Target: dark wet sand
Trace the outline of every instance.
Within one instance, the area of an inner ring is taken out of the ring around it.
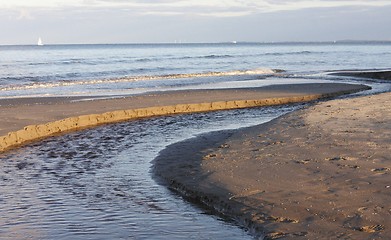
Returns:
[[[356,70],[358,71],[344,71],[333,73],[333,75],[346,76],[357,77],[364,78],[368,78],[386,80],[391,80],[391,72],[390,70],[374,71],[362,71]]]
[[[155,161],[154,173],[157,179],[171,188],[196,201],[204,204],[231,218],[237,219],[239,223],[270,239],[388,239],[391,235],[391,98],[391,92],[377,95],[323,102],[311,107],[284,116],[265,124],[240,130],[212,133],[172,145],[163,151]]]

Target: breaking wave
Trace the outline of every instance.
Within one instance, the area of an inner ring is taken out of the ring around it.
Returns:
[[[247,70],[240,70],[220,72],[189,73],[172,74],[162,75],[156,75],[132,76],[120,78],[104,79],[87,80],[79,81],[65,80],[54,82],[38,82],[20,85],[9,85],[5,87],[0,88],[0,91],[25,90],[31,89],[46,88],[62,87],[67,86],[84,85],[107,84],[142,81],[155,80],[180,79],[192,78],[213,77],[232,76],[255,75],[270,75],[281,72],[282,70],[277,69],[259,68],[261,69]]]

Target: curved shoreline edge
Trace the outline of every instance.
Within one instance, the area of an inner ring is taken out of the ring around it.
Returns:
[[[182,196],[189,201],[207,208],[211,210],[216,214],[233,221],[240,226],[245,228],[254,237],[264,239],[264,227],[251,220],[251,215],[243,213],[242,209],[247,207],[234,200],[232,195],[225,189],[212,183],[206,183],[202,181],[209,176],[201,169],[202,159],[215,149],[221,148],[222,144],[224,144],[226,140],[234,135],[235,130],[224,130],[204,134],[173,144],[163,149],[153,161],[153,167],[152,171],[154,180]],[[175,154],[171,153],[174,149]],[[243,128],[250,129],[253,127]]]
[[[90,114],[73,117],[70,117],[55,121],[42,124],[33,125],[29,125],[19,130],[10,132],[4,136],[0,136],[0,153],[19,146],[51,136],[71,131],[75,131],[99,125],[112,123],[142,118],[178,114],[203,112],[234,109],[267,106],[279,105],[302,102],[306,102],[348,94],[370,89],[370,87],[363,85],[351,85],[350,90],[345,90],[319,94],[309,94],[300,96],[286,97],[281,97],[253,100],[215,101],[217,102],[195,103],[170,105],[122,110],[111,111],[100,114]]]
[[[387,238],[391,232],[390,206],[391,173],[389,152],[391,128],[389,127],[391,92],[368,96],[327,101],[280,117],[264,124],[247,128],[209,133],[171,145],[164,149],[154,161],[153,175],[161,184],[195,202],[203,205],[235,221],[241,226],[247,228],[253,235],[262,239],[380,239]]]

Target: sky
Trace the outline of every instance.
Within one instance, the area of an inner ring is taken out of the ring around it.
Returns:
[[[110,43],[131,43],[218,42],[240,41],[255,42],[308,41],[363,40],[391,40],[391,0],[225,0],[221,1],[213,0],[0,0],[0,45],[27,44],[36,44],[38,37],[42,38],[45,44]]]

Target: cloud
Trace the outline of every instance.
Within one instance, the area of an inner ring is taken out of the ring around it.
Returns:
[[[379,6],[386,6],[391,5],[391,1],[377,0],[371,0],[373,1],[365,0],[264,0],[262,1],[255,1],[251,2],[251,7],[256,9],[255,12],[268,12],[289,11],[306,9],[315,8],[321,8],[344,7],[353,7],[374,6],[372,7]],[[247,1],[237,0],[243,2],[243,4],[248,3]]]
[[[38,1],[26,0],[0,0],[0,9],[6,9],[27,8],[60,8],[66,6],[77,6],[79,7],[85,5],[81,2],[84,2],[84,0],[69,0],[65,1],[59,0],[42,0]]]
[[[19,12],[19,16],[16,18],[19,20],[32,20],[35,18],[31,15],[30,11],[29,11],[25,9],[21,9]]]
[[[38,1],[24,0],[0,0],[0,9],[31,9],[36,11],[44,9],[49,10],[57,9],[57,10],[73,8],[79,8],[80,10],[109,9],[127,9],[132,11],[132,13],[137,13],[141,15],[179,15],[188,14],[202,16],[227,17],[234,17],[262,13],[285,11],[290,11],[313,8],[347,7],[386,6],[391,5],[391,1],[379,0],[227,0],[223,1],[215,0],[66,0],[42,0]]]
[[[240,4],[234,7],[230,5],[221,5],[217,8],[200,6],[195,4],[191,7],[174,5],[176,7],[168,6],[177,1],[161,1],[163,4],[147,4],[143,1],[139,1],[146,5],[135,7],[94,7],[90,6],[76,7],[71,6],[53,9],[36,10],[27,8],[23,13],[18,10],[6,11],[0,10],[0,30],[5,33],[0,40],[0,44],[35,44],[38,37],[42,36],[46,44],[63,43],[127,43],[172,42],[176,40],[184,42],[219,42],[236,40],[260,42],[267,41],[325,41],[345,39],[364,40],[391,40],[391,34],[388,28],[391,24],[391,19],[388,15],[391,11],[391,5],[387,7],[369,7],[351,6],[335,8],[302,9],[294,11],[274,12],[265,13],[251,7],[257,3],[243,0],[244,4]],[[294,1],[278,1],[274,3],[283,4]],[[29,15],[34,17],[34,20],[25,21]],[[235,16],[238,12],[248,15]],[[23,20],[17,20],[17,16],[23,16]],[[225,18],[218,15],[224,13]],[[236,17],[227,17],[231,14]],[[250,8],[252,12],[246,13]]]

